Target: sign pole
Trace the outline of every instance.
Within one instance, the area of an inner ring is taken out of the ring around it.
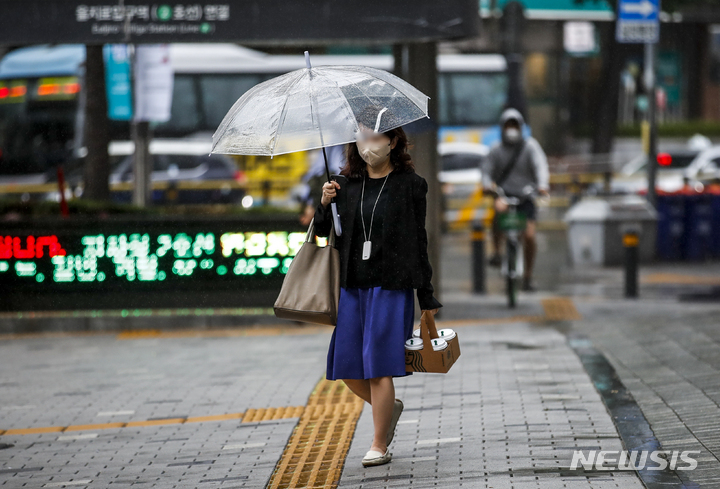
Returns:
[[[655,112],[656,112],[655,63],[655,43],[649,42],[645,44],[644,58],[645,56],[645,65],[644,82],[648,98],[647,120],[649,125],[648,164],[648,169],[647,173],[648,185],[647,199],[655,208],[656,204],[656,189],[657,157],[657,128]]]
[[[655,44],[659,42],[659,36],[660,26],[659,22],[660,6],[660,0],[618,0],[616,27],[616,40],[621,43],[644,43],[645,47],[644,56],[644,84],[648,98],[648,104],[646,116],[646,122],[649,129],[647,151],[647,177],[648,183],[647,200],[655,207],[656,201],[656,190],[655,186],[657,167],[657,133],[655,111],[656,105],[655,82]]]

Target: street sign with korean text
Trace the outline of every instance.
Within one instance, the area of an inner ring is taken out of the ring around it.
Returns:
[[[450,39],[476,35],[479,31],[478,0],[445,0],[441,2],[426,0],[365,0],[361,2],[342,2],[334,0],[194,0],[190,2],[143,0],[0,0],[0,45],[24,45],[46,43],[66,43],[99,44],[124,43],[142,44],[188,42],[233,42],[306,46],[308,42],[327,45],[336,43],[340,40],[399,41]]]
[[[616,38],[618,42],[625,43],[657,43],[659,39],[659,18],[660,4],[659,0],[618,0],[618,7],[616,29]]]

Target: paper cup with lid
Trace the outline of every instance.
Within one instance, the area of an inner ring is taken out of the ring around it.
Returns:
[[[422,338],[412,338],[405,341],[405,348],[408,350],[421,350],[423,347],[423,342]]]
[[[444,339],[448,341],[456,337],[456,334],[454,330],[449,328],[445,328],[447,329],[442,329],[438,330],[438,333],[439,337]]]
[[[431,342],[434,351],[440,351],[446,349],[448,345],[444,338],[435,338],[431,340]]]

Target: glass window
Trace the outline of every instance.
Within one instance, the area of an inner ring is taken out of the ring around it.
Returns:
[[[75,120],[77,109],[76,97],[72,95],[65,99],[59,98],[33,99],[24,95],[36,91],[37,80],[9,80],[0,85],[0,161],[0,174],[28,174],[45,172],[54,168],[60,164],[66,164],[72,159],[72,144],[75,133]],[[53,88],[62,91],[61,84]]]
[[[507,96],[507,75],[503,73],[442,73],[439,77],[439,116],[441,125],[459,126],[468,125],[493,125],[497,124]]]
[[[479,169],[482,162],[482,156],[476,154],[466,153],[454,153],[452,154],[447,154],[442,156],[442,171],[464,170],[469,169]]]
[[[200,76],[200,87],[203,104],[203,112],[205,125],[214,130],[221,122],[224,117],[235,102],[249,89],[268,78],[262,75],[256,74],[243,74],[241,75],[204,75]]]
[[[200,130],[200,116],[196,91],[194,85],[194,81],[192,75],[176,75],[174,79],[173,95],[172,99],[171,116],[170,120],[152,127],[156,136],[174,136],[186,134]]]

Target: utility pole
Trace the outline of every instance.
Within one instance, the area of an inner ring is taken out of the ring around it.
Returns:
[[[131,85],[133,88],[133,117],[131,123],[131,135],[134,145],[133,167],[134,181],[132,201],[136,206],[145,207],[152,203],[151,173],[152,169],[151,156],[149,152],[149,144],[151,137],[150,133],[149,122],[138,118],[136,82],[137,51],[135,45],[128,45],[129,51]]]

